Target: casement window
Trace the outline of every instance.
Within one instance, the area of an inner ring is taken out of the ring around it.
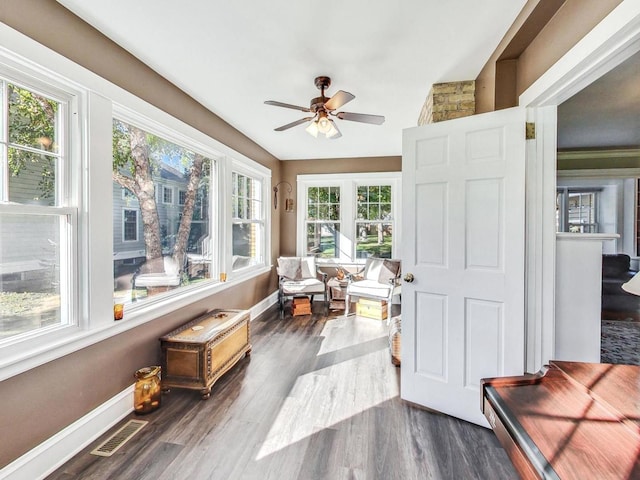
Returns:
[[[398,218],[400,195],[400,174],[395,172],[381,174],[375,173],[316,175],[302,175],[298,176],[298,223],[298,255],[315,255],[321,261],[343,263],[361,263],[368,257],[397,258],[399,222]]]
[[[76,240],[77,205],[70,189],[72,178],[68,145],[70,139],[69,115],[72,98],[44,85],[32,85],[0,77],[0,106],[2,113],[0,120],[0,180],[0,341],[28,334],[32,335],[55,326],[71,325],[75,322],[71,299],[73,293],[75,264],[72,254]]]
[[[236,271],[253,265],[264,264],[265,260],[266,235],[265,222],[264,179],[259,174],[235,168],[231,176],[231,199],[232,255],[231,270]]]

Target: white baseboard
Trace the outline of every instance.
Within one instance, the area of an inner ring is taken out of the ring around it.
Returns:
[[[72,424],[62,430],[0,470],[0,480],[26,480],[43,479],[77,454],[133,411],[133,400],[134,384],[127,388]],[[276,303],[278,292],[276,291],[257,304],[250,308],[250,318],[254,319]]]
[[[43,479],[62,465],[133,411],[134,396],[134,384],[124,390],[78,420],[0,470],[0,479],[25,480]]]
[[[278,291],[275,291],[267,297],[257,304],[250,308],[250,319],[252,320],[264,312],[273,305],[277,303]]]

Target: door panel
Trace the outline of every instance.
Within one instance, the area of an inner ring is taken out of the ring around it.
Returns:
[[[415,282],[403,284],[402,307],[403,339],[402,364],[402,398],[481,425],[487,425],[480,411],[480,378],[493,376],[522,374],[524,370],[524,207],[525,109],[515,108],[405,130],[403,138],[403,206],[414,206],[403,210],[403,272],[414,274]]]

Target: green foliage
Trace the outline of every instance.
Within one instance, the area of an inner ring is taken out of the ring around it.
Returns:
[[[38,164],[37,168],[42,174],[39,184],[42,193],[41,198],[50,198],[54,196],[55,190],[55,157],[47,154],[57,151],[56,135],[57,115],[59,108],[58,102],[12,84],[8,84],[8,116],[9,140],[12,145],[8,150],[8,161],[9,171],[12,176],[17,177],[29,164]],[[43,153],[37,153],[24,148],[38,149]]]

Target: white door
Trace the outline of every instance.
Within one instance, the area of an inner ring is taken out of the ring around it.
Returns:
[[[408,129],[403,132],[403,219],[402,271],[414,276],[413,282],[404,281],[402,296],[402,352],[401,397],[409,401],[480,425],[489,426],[480,410],[480,378],[523,374],[525,357],[524,299],[525,139],[525,109],[514,108]]]

